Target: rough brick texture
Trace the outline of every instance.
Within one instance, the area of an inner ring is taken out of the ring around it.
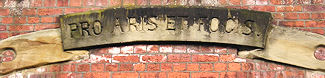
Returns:
[[[165,45],[157,44],[138,44],[136,45],[130,45],[91,49],[90,59],[88,59],[63,63],[36,68],[36,72],[31,72],[28,74],[13,73],[5,76],[11,78],[29,77],[32,78],[82,78],[139,78],[150,78],[154,77],[163,78],[220,78],[236,78],[234,77],[243,78],[300,78],[304,77],[317,78],[324,77],[325,75],[308,72],[308,70],[300,68],[262,60],[258,60],[244,59],[237,57],[237,49],[230,46],[206,45],[179,44],[175,45],[163,44]],[[213,6],[246,9],[260,11],[271,12],[274,18],[272,22],[275,25],[292,27],[324,35],[325,19],[325,0],[0,0],[0,40],[13,36],[46,29],[59,28],[58,15],[101,9],[114,6],[127,6],[132,5],[136,6],[149,5],[174,5],[197,6]],[[15,58],[4,55],[0,55],[0,63],[13,60]]]

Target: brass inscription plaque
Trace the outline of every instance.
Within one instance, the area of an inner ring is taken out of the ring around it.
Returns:
[[[106,44],[119,43],[142,41],[187,41],[204,42],[221,43],[251,46],[264,48],[266,35],[265,34],[270,25],[271,15],[270,13],[246,10],[209,7],[172,7],[153,6],[149,7],[137,7],[111,8],[103,10],[93,11],[64,15],[60,16],[60,20],[62,35],[63,45],[64,49],[72,49]]]

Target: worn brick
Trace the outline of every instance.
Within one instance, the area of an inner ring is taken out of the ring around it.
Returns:
[[[242,69],[243,71],[247,71],[254,70],[254,64],[252,63],[242,63]]]
[[[120,48],[118,47],[110,47],[109,49],[108,47],[108,52],[111,54],[120,54]]]
[[[296,13],[285,13],[284,15],[285,17],[283,18],[291,20],[298,19],[298,14]]]
[[[81,5],[82,0],[70,0],[69,6],[74,7],[80,7]]]
[[[189,75],[191,75],[187,72],[169,72],[168,74],[168,78],[190,78]]]
[[[148,45],[147,48],[147,52],[150,53],[155,53],[159,52],[159,46],[157,45]]]
[[[155,64],[157,63],[153,64],[147,64],[147,71],[159,71],[160,69],[160,64]]]
[[[74,72],[76,67],[75,64],[65,64],[63,65],[62,66],[62,71],[67,72]]]
[[[89,72],[85,73],[83,78],[109,78],[110,76],[110,72]]]
[[[31,7],[41,7],[42,5],[42,0],[31,0],[31,4],[30,2]]]
[[[267,5],[268,4],[268,0],[256,0],[256,5]]]
[[[114,64],[106,64],[105,67],[105,71],[118,71],[118,64],[116,64],[112,63]]]
[[[41,17],[41,23],[52,23],[56,22],[56,17]]]
[[[137,45],[135,46],[134,47],[134,53],[146,53],[146,45]]]
[[[325,21],[306,21],[306,26],[309,27],[325,27]]]
[[[68,1],[70,0],[57,0],[57,7],[67,7],[68,5]]]
[[[281,21],[280,20],[279,25],[291,27],[303,27],[304,25],[304,21]]]
[[[85,6],[93,6],[97,3],[94,2],[97,0],[83,0],[83,1],[82,5]]]
[[[324,2],[324,0],[311,0],[311,4],[323,4]]]
[[[89,8],[66,8],[64,12],[64,14],[74,13],[83,12],[90,10]]]
[[[0,8],[0,16],[8,16],[9,14],[9,9],[6,9]]]
[[[140,57],[142,57],[142,59],[140,60],[147,62],[165,62],[166,60],[166,56],[164,55],[145,55]]]
[[[200,71],[213,71],[213,64],[211,63],[201,63],[200,66]]]
[[[187,64],[187,71],[199,71],[199,64],[197,63],[191,63]]]
[[[235,72],[221,72],[220,74],[220,78],[237,78],[237,73]]]
[[[63,10],[62,12],[62,9],[60,9],[54,8],[56,9],[52,8],[47,8],[45,9],[38,9],[38,14],[41,15],[58,15],[62,14]]]
[[[323,11],[325,10],[325,6],[323,5],[307,5],[303,7],[304,11],[309,12]]]
[[[56,1],[54,0],[44,0],[43,3],[43,7],[55,7],[55,5]]]
[[[78,64],[77,67],[77,71],[80,72],[89,72],[90,70],[90,65],[88,64]]]
[[[123,0],[123,5],[135,5],[136,3],[135,4],[136,0]]]
[[[165,72],[142,72],[144,73],[140,73],[140,78],[154,78],[152,77],[159,78],[167,78],[167,76]]]
[[[311,16],[312,19],[325,19],[325,13],[312,13]]]
[[[261,72],[255,71],[251,71],[253,72],[248,72],[248,78],[261,78],[260,73]],[[282,77],[277,77],[280,78],[284,78]]]
[[[93,63],[92,65],[91,63],[91,71],[104,71],[104,64],[100,63],[96,64],[97,63]]]
[[[191,77],[194,78],[219,78],[219,73],[217,72],[194,72],[196,73],[191,73]]]
[[[188,53],[196,53],[200,52],[199,46],[192,45],[188,45],[187,50]]]
[[[2,21],[1,23],[5,24],[9,24],[13,23],[13,17],[4,17],[3,16]]]
[[[170,53],[174,50],[173,49],[172,45],[160,45],[159,50],[161,52],[166,53]]]
[[[232,5],[240,5],[241,4],[241,0],[229,0],[229,3]]]
[[[29,32],[30,31],[26,32],[10,32],[9,35],[10,37],[13,36],[25,34]]]
[[[13,56],[5,56],[3,57],[2,58],[2,62],[8,62],[14,60],[16,58]]]
[[[122,2],[121,0],[110,0],[110,6],[120,6]]]
[[[219,58],[218,60],[219,56],[218,54],[194,54],[196,55],[192,55],[192,62],[218,62]]]
[[[148,0],[150,1],[150,5],[161,5],[162,4],[161,0]]]
[[[228,63],[228,70],[231,71],[240,71],[241,70],[241,66],[240,63]]]
[[[52,29],[59,28],[59,25],[57,24],[38,24],[40,25],[35,25],[35,30],[37,31],[47,29]]]
[[[134,46],[124,46],[122,47],[121,48],[121,53],[125,54],[129,54],[133,53],[134,48],[133,50]]]
[[[261,72],[261,77],[268,78],[275,78],[275,72],[273,71],[267,71],[265,72]],[[287,78],[297,78],[295,77],[284,77]]]
[[[9,26],[9,31],[33,31],[33,28],[35,28],[31,25],[16,25],[18,26],[14,25],[16,26]]]
[[[217,47],[219,46],[215,47],[215,53],[226,53],[227,52],[227,48],[221,47]]]
[[[133,64],[120,64],[119,69],[119,71],[132,71],[133,69]]]
[[[135,71],[145,71],[146,64],[140,63],[138,64],[133,64],[134,70]]]
[[[220,55],[220,61],[223,62],[232,62],[236,57],[236,55],[234,54],[224,54]]]
[[[49,74],[45,74],[47,75],[43,77],[46,78],[56,78],[54,77],[59,78],[81,78],[82,76],[82,74],[80,73],[56,73],[56,75],[54,75],[50,73],[47,73]],[[37,78],[43,78],[41,77],[34,77]],[[33,78],[32,76],[31,78]]]
[[[168,62],[190,62],[191,60],[191,55],[187,54],[171,54],[167,56],[168,60]]]
[[[213,53],[214,51],[214,47],[210,46],[200,46],[200,48],[201,52],[208,53]]]
[[[8,38],[8,33],[2,32],[0,32],[0,39],[3,39]]]
[[[185,71],[186,69],[186,63],[173,63],[173,71]]]
[[[268,65],[271,71],[272,70],[284,70],[286,68],[284,66],[272,63],[268,64]]]
[[[256,1],[257,0],[242,0],[243,5],[255,5]]]
[[[5,28],[8,28],[4,25],[0,25],[0,31],[6,31],[7,29]]]
[[[299,17],[299,19],[310,19],[310,16],[312,16],[308,13],[298,13]]]
[[[222,5],[228,5],[229,3],[228,4],[227,0],[218,0],[218,2]]]
[[[108,6],[108,0],[97,0],[96,3],[95,7],[96,6]],[[109,0],[112,1],[114,0]]]
[[[175,53],[186,53],[186,49],[187,49],[186,45],[175,45],[173,51]]]
[[[250,6],[249,5],[250,9],[260,11],[271,12],[275,12],[275,7],[274,6],[264,5],[260,5],[256,6]]]
[[[226,71],[227,69],[227,64],[225,63],[215,63],[214,66],[214,70],[217,71]]]
[[[61,68],[61,65],[51,65],[49,71],[52,72],[60,72]]]
[[[136,5],[148,5],[149,4],[149,0],[137,0]]]
[[[121,72],[117,73],[113,73],[112,75],[112,78],[138,78],[138,76],[139,76],[137,72]]]
[[[283,4],[283,0],[270,0],[270,4],[276,5],[280,5]]]
[[[247,78],[248,74],[248,72],[244,72],[240,71],[242,72],[236,72],[237,78]]]
[[[14,21],[16,21],[13,23],[19,24],[23,24],[27,23],[26,19],[28,18],[24,17],[14,17]]]
[[[174,5],[175,4],[177,0],[162,0],[163,4],[164,6],[164,4],[167,5]]]
[[[113,60],[115,60],[121,62],[139,62],[140,60],[139,61],[139,56],[137,55],[113,55]]]
[[[161,71],[171,71],[173,66],[173,64],[171,63],[161,63]]]
[[[103,54],[107,54],[108,52],[108,48],[99,48],[97,49],[93,49],[92,48],[91,53],[97,55]]]
[[[295,12],[302,11],[302,6],[278,6],[276,7],[277,11],[278,12]]]
[[[38,17],[28,17],[28,23],[32,24],[35,23],[39,23],[40,22],[40,18]]]

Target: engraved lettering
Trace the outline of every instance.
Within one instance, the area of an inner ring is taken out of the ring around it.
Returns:
[[[100,22],[101,21],[95,21],[93,26],[94,30],[93,28],[95,34],[98,35],[102,32],[102,26]]]
[[[181,24],[182,28],[181,29],[183,30],[188,29],[188,21],[184,18],[182,18],[181,22],[182,20]]]
[[[204,25],[205,25],[201,18],[199,18],[196,22],[195,20],[192,26],[190,26],[190,30],[202,31],[200,30],[204,29]]]
[[[167,18],[167,30],[175,30],[175,18]]]
[[[86,22],[81,22],[82,32],[82,36],[89,36],[90,35],[89,30],[89,24]]]
[[[138,31],[142,30],[142,25],[139,25],[141,24],[137,22],[136,18],[129,18],[129,21],[130,31]]]
[[[248,35],[251,34],[252,30],[251,29],[252,25],[255,25],[256,23],[252,21],[246,21],[245,24],[245,26],[242,26],[241,29],[242,34]]]
[[[155,17],[150,17],[147,21],[147,23],[145,25],[145,29],[151,31],[156,30],[157,29],[157,25],[158,21]]]
[[[210,29],[212,32],[216,32],[218,29],[219,23],[220,23],[218,19],[216,18],[212,18],[214,19],[211,19]]]
[[[226,32],[230,33],[231,32],[238,28],[239,26],[238,20],[229,19],[226,23]]]
[[[71,31],[71,37],[74,38],[80,38],[81,36],[81,31],[80,30],[82,29],[78,29],[82,27],[80,27],[75,23],[71,23],[73,24],[69,24]]]

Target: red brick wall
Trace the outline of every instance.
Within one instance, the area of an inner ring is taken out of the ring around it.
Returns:
[[[268,78],[281,78],[286,77],[293,78],[312,77],[316,78],[325,76],[313,73],[310,73],[305,69],[300,68],[278,63],[262,60],[254,60],[238,58],[237,55],[237,49],[230,46],[218,45],[207,45],[203,44],[199,45],[187,44],[179,44],[175,45],[167,44],[161,45],[163,44],[145,44],[114,46],[108,46],[105,48],[92,49],[91,52],[90,59],[69,62],[45,66],[36,68],[35,72],[31,72],[27,74],[17,73],[8,75],[7,77],[29,77],[33,78],[46,77],[55,77],[59,78],[70,77],[81,77],[85,78],[106,77],[118,78],[121,77],[134,77],[136,78],[141,77],[182,78],[190,77],[195,78],[203,77],[220,78],[226,77],[253,78],[257,77]],[[271,12],[274,19],[272,24],[276,25],[294,27],[300,29],[317,33],[324,34],[325,20],[325,0],[0,0],[0,40],[16,35],[46,29],[58,28],[58,15],[101,9],[114,6],[123,6],[134,5],[138,6],[143,5],[175,5],[198,6],[215,6],[231,8],[237,8]]]

